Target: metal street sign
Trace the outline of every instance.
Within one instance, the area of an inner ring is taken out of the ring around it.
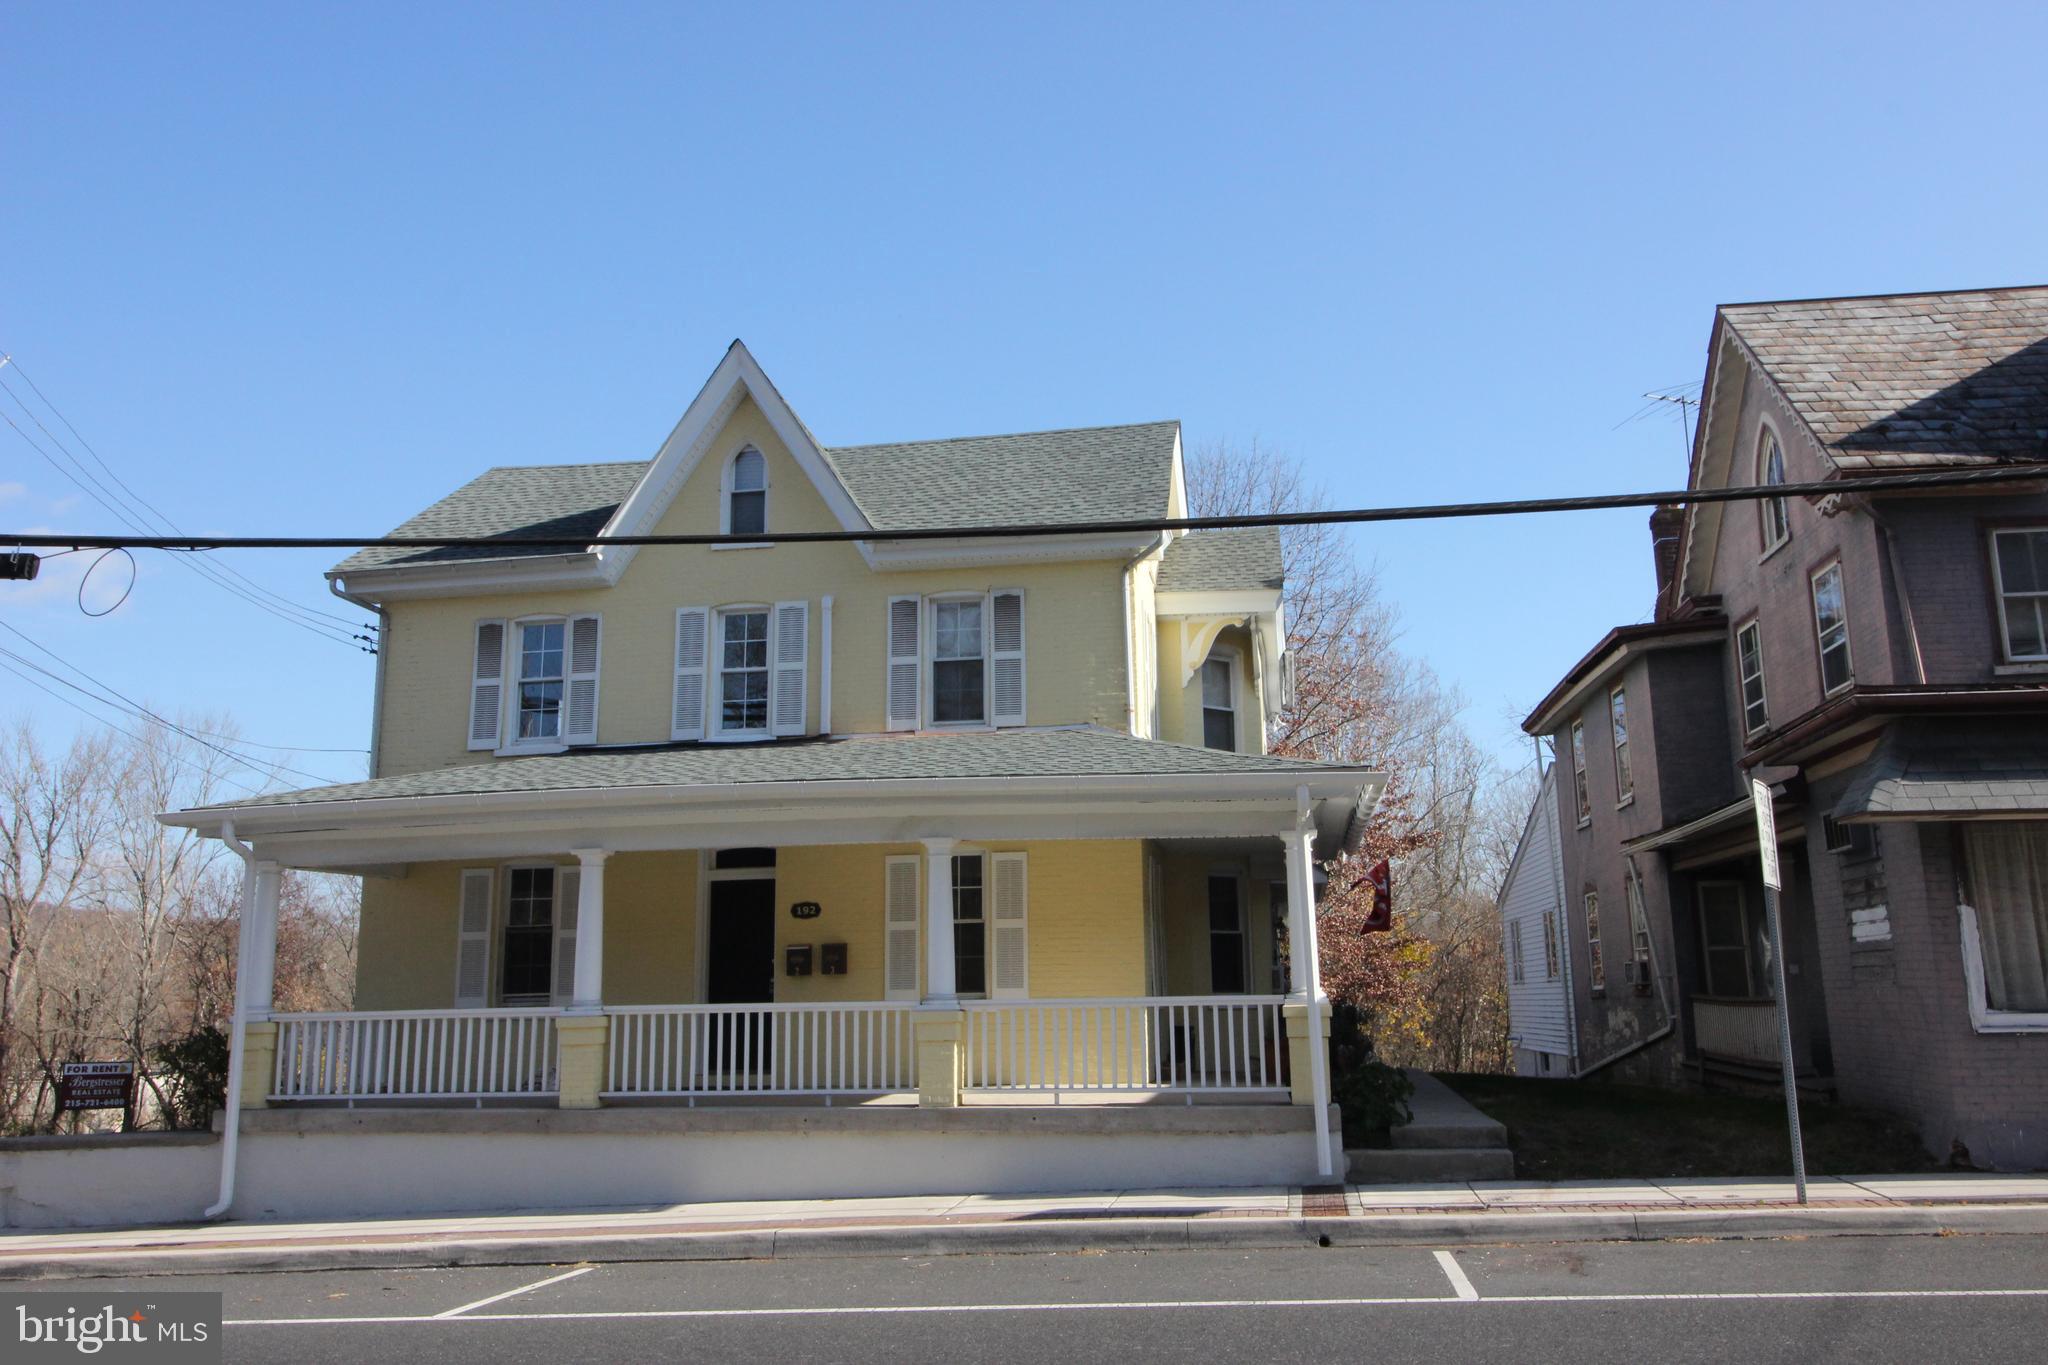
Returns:
[[[1752,778],[1751,789],[1757,824],[1762,863],[1762,876],[1765,886],[1774,891],[1782,890],[1772,794],[1768,785]]]
[[[1777,1020],[1782,1082],[1787,1113],[1794,1177],[1798,1202],[1803,1205],[1808,1202],[1807,1186],[1789,1014],[1789,1007],[1780,906],[1781,879],[1772,795],[1768,784],[1752,779],[1751,792],[1756,812],[1773,989]]]

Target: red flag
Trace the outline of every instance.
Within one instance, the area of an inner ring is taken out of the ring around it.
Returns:
[[[1372,903],[1363,927],[1364,932],[1389,932],[1392,926],[1391,887],[1390,861],[1383,859],[1372,867],[1366,877],[1372,889]]]

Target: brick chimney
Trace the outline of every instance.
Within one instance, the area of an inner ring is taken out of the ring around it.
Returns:
[[[1667,504],[1655,507],[1649,518],[1657,585],[1655,620],[1666,620],[1672,615],[1677,605],[1677,582],[1680,539],[1686,513],[1680,506]]]

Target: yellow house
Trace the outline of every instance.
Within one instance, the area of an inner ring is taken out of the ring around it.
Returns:
[[[650,461],[490,469],[330,571],[332,589],[382,620],[370,778],[166,815],[238,850],[250,868],[232,1132],[388,1142],[403,1131],[501,1136],[553,1108],[548,1134],[642,1136],[649,1155],[620,1162],[642,1185],[576,1186],[554,1201],[701,1189],[672,1170],[675,1151],[754,1141],[801,1107],[808,1134],[854,1144],[806,1176],[750,1167],[718,1188],[741,1191],[1026,1187],[1063,1167],[1014,1135],[1069,1124],[1075,1172],[1103,1169],[1087,1143],[1115,1140],[1132,1168],[1248,1178],[1334,1170],[1314,940],[1314,868],[1357,834],[1383,784],[1376,773],[1267,756],[1264,734],[1290,683],[1276,532],[1161,528],[1186,515],[1179,426],[1171,422],[854,447],[823,447],[737,341]],[[290,866],[365,877],[355,1011],[289,1016],[268,1009],[277,873]],[[458,1146],[381,1152],[451,1180],[419,1196],[486,1206]],[[1265,1154],[1250,1162],[1159,1155],[1195,1132]],[[899,1158],[932,1140],[936,1158],[876,1182],[871,1147],[886,1132]]]

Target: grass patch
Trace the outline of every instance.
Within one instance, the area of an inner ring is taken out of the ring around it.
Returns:
[[[1439,1078],[1507,1129],[1518,1177],[1538,1180],[1715,1177],[1790,1177],[1790,1156],[1783,1100],[1616,1084],[1487,1075],[1443,1074]],[[1809,1175],[1863,1175],[1925,1171],[1939,1168],[1906,1121],[1883,1114],[1802,1097],[1801,1116]]]

